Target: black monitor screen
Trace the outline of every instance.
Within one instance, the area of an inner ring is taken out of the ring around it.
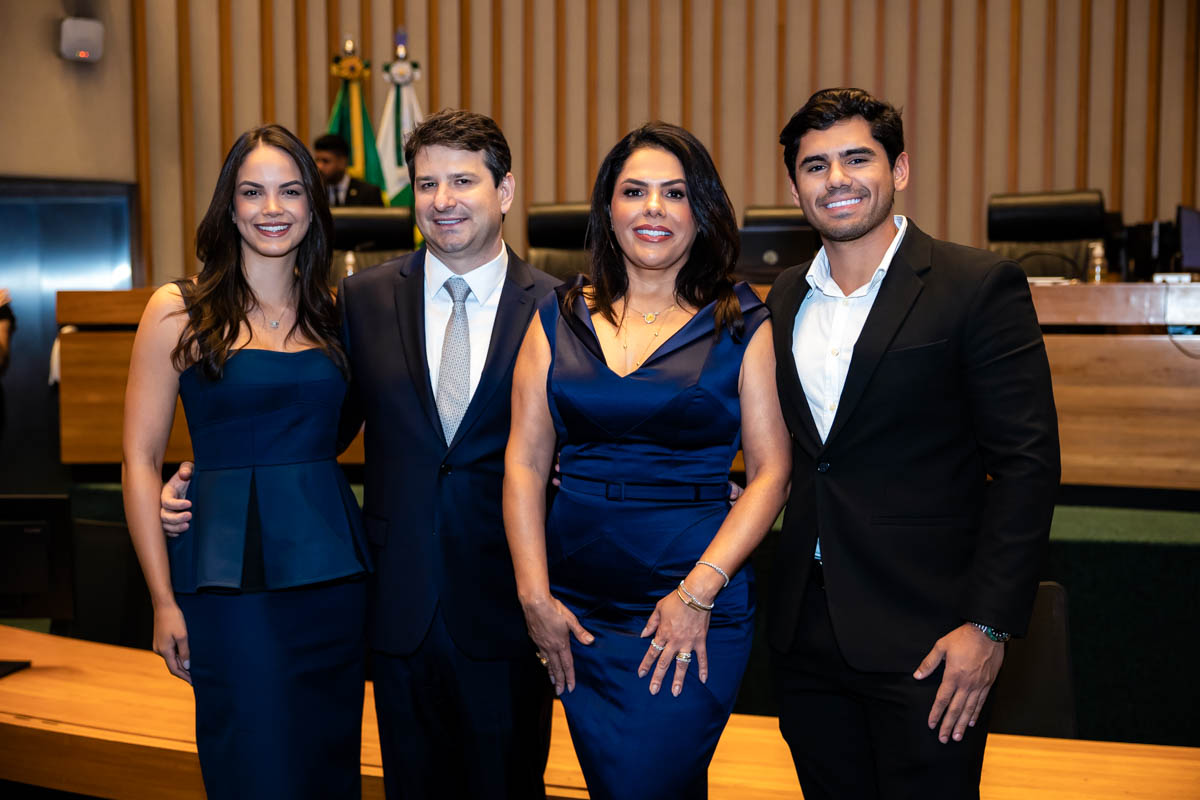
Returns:
[[[1181,263],[1182,268],[1186,270],[1200,269],[1200,210],[1179,205],[1177,217],[1180,241]]]
[[[736,270],[738,278],[755,283],[771,283],[786,268],[808,261],[817,253],[821,246],[820,235],[810,228],[780,227],[766,227],[741,230],[741,250]]]

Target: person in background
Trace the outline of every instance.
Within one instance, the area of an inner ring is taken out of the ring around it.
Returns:
[[[591,798],[706,798],[707,770],[746,668],[753,632],[753,577],[745,562],[777,517],[788,489],[789,439],[779,408],[769,314],[749,286],[730,279],[739,246],[734,212],[708,153],[694,136],[678,126],[651,122],[626,135],[606,156],[595,183],[590,221],[591,277],[544,299],[519,354],[513,385],[513,420],[503,475],[505,524],[528,628],[562,700]],[[727,476],[739,444],[744,452],[748,484],[731,511]],[[546,483],[560,447],[560,485],[547,516]]]
[[[767,301],[774,321],[779,393],[794,452],[791,488],[766,606],[783,735],[791,750],[805,798],[978,797],[992,686],[1004,657],[1004,640],[1023,633],[1030,619],[1060,475],[1059,443],[1047,356],[1025,275],[1017,264],[988,252],[933,239],[892,209],[895,193],[907,188],[910,172],[899,111],[860,89],[818,91],[794,114],[779,137],[794,200],[824,243],[811,262],[788,269],[776,280]]]
[[[197,231],[197,255],[203,266],[196,278],[167,284],[155,292],[145,309],[134,342],[125,401],[123,484],[126,518],[154,605],[154,647],[174,675],[192,684],[195,696],[197,745],[206,791],[212,798],[359,798],[361,725],[364,690],[367,546],[357,503],[336,458],[340,412],[347,393],[348,364],[334,302],[325,282],[331,258],[332,223],[319,173],[303,144],[281,126],[269,125],[242,133],[225,158],[209,208]],[[165,540],[159,518],[162,465],[178,396],[183,402],[196,463],[187,496],[197,509],[186,534]]]
[[[346,171],[349,163],[350,150],[346,141],[337,134],[330,133],[321,136],[315,141],[313,149],[315,161],[320,171],[327,193],[328,205],[332,207],[355,206],[384,206],[381,189],[375,185],[352,176]]]

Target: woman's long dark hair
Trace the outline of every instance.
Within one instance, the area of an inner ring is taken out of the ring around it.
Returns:
[[[247,155],[261,144],[276,147],[288,154],[298,167],[312,216],[307,232],[298,249],[294,277],[297,299],[296,318],[287,338],[299,334],[314,342],[346,374],[349,367],[341,344],[336,310],[327,285],[332,259],[332,219],[320,174],[306,147],[287,128],[272,124],[248,130],[239,137],[224,160],[209,207],[197,231],[196,253],[203,266],[195,282],[180,281],[189,319],[171,356],[177,370],[196,363],[206,379],[219,380],[244,325],[249,330],[248,314],[258,303],[242,269],[242,237],[233,219],[237,174]]]
[[[685,264],[676,277],[675,295],[697,309],[715,301],[715,324],[739,338],[744,330],[740,304],[734,291],[732,273],[739,254],[739,235],[734,210],[709,153],[695,136],[682,127],[657,121],[647,123],[629,133],[612,148],[600,166],[593,190],[587,237],[590,256],[591,306],[613,325],[617,324],[612,306],[628,292],[628,279],[623,254],[612,225],[611,204],[616,182],[627,159],[638,149],[649,147],[661,149],[677,157],[683,168],[691,212],[698,230]],[[581,290],[575,288],[565,296],[565,310],[570,308]]]

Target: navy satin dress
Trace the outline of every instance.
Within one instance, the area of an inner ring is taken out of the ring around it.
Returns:
[[[577,688],[561,696],[575,746],[592,800],[607,798],[706,798],[708,765],[733,706],[750,651],[753,629],[753,578],[749,566],[741,569],[718,595],[707,638],[709,673],[707,683],[699,682],[695,661],[689,667],[680,697],[671,696],[672,666],[658,695],[649,694],[649,678],[636,674],[650,642],[638,636],[658,601],[670,593],[693,568],[729,511],[727,474],[740,443],[739,373],[747,342],[769,313],[745,283],[737,285],[746,331],[737,341],[726,331],[716,334],[712,304],[703,308],[631,374],[621,378],[607,367],[585,302],[580,298],[568,316],[561,313],[561,293],[544,299],[539,313],[553,353],[548,378],[548,399],[559,442],[562,480],[547,518],[547,550],[552,593],[575,613],[596,640],[586,647],[571,639]]]
[[[361,720],[364,688],[366,547],[357,503],[335,458],[338,420],[347,385],[340,371],[320,349],[286,352],[245,349],[230,356],[219,381],[206,380],[194,365],[180,374],[180,389],[195,455],[195,472],[187,495],[194,505],[190,531],[167,541],[173,586],[188,629],[191,676],[195,695],[197,744],[207,794],[213,798],[352,798],[360,796]]]

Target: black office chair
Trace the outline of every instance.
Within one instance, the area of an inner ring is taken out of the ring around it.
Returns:
[[[751,206],[746,209],[740,234],[741,244],[736,274],[739,279],[760,284],[771,284],[785,268],[810,260],[821,247],[820,237],[807,221],[802,209],[792,206]]]
[[[995,695],[989,730],[999,733],[1066,738],[1075,738],[1077,734],[1076,712],[1068,617],[1068,600],[1066,590],[1059,583],[1047,581],[1040,584],[1027,637],[1009,641],[1001,670],[993,689]]]
[[[1090,257],[1089,242],[1106,240],[1108,228],[1101,191],[1090,190],[991,195],[988,205],[988,248],[994,252],[1017,261],[1030,277],[1054,276],[1084,278]]]
[[[590,270],[590,256],[586,243],[590,203],[561,203],[557,204],[536,204],[530,206],[527,219],[528,260],[531,265],[568,283],[573,282],[578,274],[588,274]]]
[[[766,228],[777,229],[794,229],[807,230],[812,228],[807,222],[803,210],[795,206],[748,206],[744,212],[742,230]]]

